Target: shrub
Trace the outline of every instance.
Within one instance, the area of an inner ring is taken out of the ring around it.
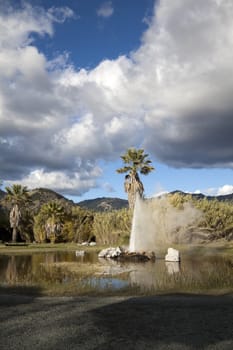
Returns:
[[[202,219],[197,223],[197,227],[207,229],[209,233],[209,239],[212,240],[222,238],[231,239],[233,236],[233,202],[223,202],[216,199],[201,198],[196,198],[189,195],[179,193],[169,194],[169,200],[172,205],[177,208],[182,209],[185,202],[189,202],[203,213]]]

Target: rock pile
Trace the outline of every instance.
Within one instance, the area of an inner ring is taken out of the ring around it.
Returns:
[[[118,247],[115,248],[111,247],[109,248],[103,249],[98,255],[99,258],[108,258],[115,259],[123,261],[139,261],[141,262],[155,259],[155,255],[154,252],[148,252],[150,253],[142,252],[143,253],[137,252],[129,252],[122,249],[124,248]]]

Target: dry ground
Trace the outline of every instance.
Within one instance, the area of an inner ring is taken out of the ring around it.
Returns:
[[[12,295],[0,295],[0,349],[14,350],[21,349],[65,350],[70,349],[92,350],[96,349],[105,350],[118,349],[116,350],[171,349],[183,350],[188,349],[206,349],[210,350],[219,349],[233,349],[233,296],[173,295],[146,297],[83,297],[79,298],[67,297],[55,298]]]

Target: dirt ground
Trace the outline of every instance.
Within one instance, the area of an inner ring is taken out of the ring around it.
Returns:
[[[206,349],[210,350],[217,349],[233,350],[233,295],[223,296],[183,295],[170,295],[147,297],[81,297],[77,298],[69,297],[40,297],[12,295],[0,295],[0,349],[9,350],[45,349],[64,350],[71,349],[92,350],[96,349],[105,350],[115,349],[119,350],[168,349]]]

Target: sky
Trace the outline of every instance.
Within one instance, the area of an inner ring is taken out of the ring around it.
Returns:
[[[145,188],[145,196],[151,197],[163,192],[176,190],[213,195],[233,193],[232,168],[233,170],[233,2],[229,0],[114,0],[110,1],[98,0],[0,0],[0,178],[3,187],[18,183],[31,188],[43,187],[52,189],[77,202],[98,197],[113,197],[126,198],[123,188],[124,175],[116,173],[116,169],[123,165],[120,157],[130,147],[143,148],[152,161],[155,171],[141,178]]]

